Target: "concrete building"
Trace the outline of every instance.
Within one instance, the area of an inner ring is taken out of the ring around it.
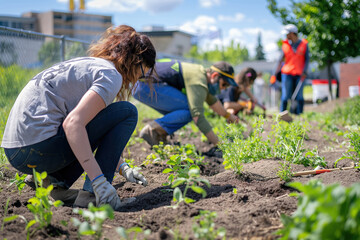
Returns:
[[[24,17],[6,16],[0,16],[0,26],[15,28],[16,28],[33,31],[38,31],[37,26],[37,19],[34,17]]]
[[[182,57],[190,51],[192,45],[191,42],[192,35],[181,31],[175,30],[171,31],[165,30],[161,27],[156,27],[152,26],[150,27],[145,27],[141,33],[145,34],[149,36],[157,52],[161,54],[165,57]]]
[[[38,31],[45,34],[56,35],[62,35],[87,41],[91,41],[99,39],[101,35],[107,28],[112,26],[112,17],[103,15],[88,14],[75,12],[69,12],[47,11],[49,12],[38,13],[32,12],[24,13],[23,17],[37,18]]]

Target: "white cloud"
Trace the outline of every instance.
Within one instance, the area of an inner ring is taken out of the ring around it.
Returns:
[[[234,15],[236,16],[223,15],[219,15],[218,18],[219,21],[225,21],[234,22],[238,22],[242,21],[245,17],[245,15],[241,13],[237,13],[237,14]]]
[[[201,15],[202,16],[198,16],[194,21],[188,21],[179,27],[179,30],[190,33],[195,35],[205,33],[209,31],[213,31],[217,30],[216,23],[216,19],[212,17]]]
[[[199,0],[200,6],[204,8],[209,8],[215,5],[220,5],[221,1],[222,0]]]
[[[144,3],[143,8],[145,11],[149,11],[153,13],[166,12],[170,11],[175,8],[183,2],[183,0],[144,0]],[[137,1],[133,1],[131,2],[135,2]]]
[[[139,0],[135,1],[131,0],[89,0],[86,5],[89,9],[93,9],[102,11],[119,12],[133,12],[139,9],[141,9],[148,12],[155,13],[171,11],[173,9],[183,2],[183,0]],[[63,0],[57,0],[60,1],[65,1]]]
[[[138,9],[142,7],[144,3],[143,1],[122,0],[91,0],[87,2],[86,7],[90,9],[93,9],[102,11],[123,12],[133,12]]]

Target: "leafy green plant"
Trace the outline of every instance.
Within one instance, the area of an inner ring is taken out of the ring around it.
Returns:
[[[8,222],[12,221],[19,217],[19,215],[16,215],[6,216],[8,212],[8,207],[10,199],[9,197],[6,202],[4,210],[4,214],[1,227],[0,231],[3,231],[4,225],[7,221]]]
[[[121,239],[129,240],[132,239],[136,240],[139,234],[143,234],[146,240],[146,236],[150,235],[152,230],[148,229],[144,231],[142,228],[138,227],[132,227],[128,229],[126,229],[122,227],[118,227],[117,229],[116,227],[116,232],[120,235]]]
[[[336,160],[335,165],[336,166],[339,161],[345,159],[352,159],[350,160],[354,161],[355,165],[359,165],[360,161],[360,129],[358,126],[358,128],[354,130],[349,132],[346,136],[350,141],[350,148],[344,153],[342,157]]]
[[[217,217],[217,213],[215,212],[200,210],[200,214],[197,216],[193,217],[194,223],[192,227],[196,240],[197,239],[202,239],[207,240],[218,239],[220,238],[225,239],[226,233],[226,229],[222,227],[218,228],[216,228],[214,221]]]
[[[291,196],[298,196],[298,209],[290,216],[282,215],[281,218],[284,227],[276,233],[282,235],[281,239],[326,239],[330,240],[335,239],[358,239],[360,235],[360,183],[356,183],[347,188],[338,184],[326,186],[320,182],[313,180],[304,185],[298,182],[289,183],[288,186],[295,188],[303,194],[295,193]]]
[[[107,204],[103,205],[99,207],[95,207],[92,203],[89,203],[88,209],[81,209],[77,208],[73,209],[73,213],[79,214],[86,220],[83,222],[76,218],[72,218],[71,220],[75,227],[78,227],[78,231],[79,239],[81,235],[91,235],[95,237],[96,240],[101,239],[104,221],[108,219],[114,219],[114,212],[111,206]]]
[[[64,203],[62,201],[58,200],[54,202],[49,199],[50,192],[53,190],[53,185],[49,185],[46,189],[43,185],[43,181],[47,176],[47,172],[37,173],[33,167],[33,172],[34,180],[36,188],[36,195],[28,200],[27,208],[32,212],[34,216],[33,220],[29,221],[26,227],[28,238],[33,234],[36,230],[44,228],[50,225],[53,214],[51,210],[51,206],[58,207]],[[39,225],[30,235],[30,227],[37,223]]]
[[[21,195],[21,193],[24,187],[25,187],[25,183],[24,181],[27,175],[28,174],[22,174],[20,177],[18,173],[16,173],[14,178],[10,180],[10,182],[9,186],[13,185],[15,183],[19,192],[19,195]]]
[[[244,126],[240,124],[230,124],[223,135],[221,135],[221,142],[218,147],[222,150],[223,154],[225,169],[233,169],[237,174],[241,174],[244,162],[245,163],[253,162],[270,157],[271,150],[270,141],[267,139],[263,140],[262,135],[264,130],[263,126],[265,121],[261,116],[256,119],[252,126],[253,130],[250,136],[246,139],[243,138]]]
[[[189,189],[190,189],[195,192],[202,195],[203,199],[207,194],[205,190],[205,189],[199,186],[201,184],[205,184],[208,188],[212,187],[207,179],[200,178],[200,170],[198,166],[194,165],[192,165],[189,169],[187,177],[179,177],[174,180],[171,185],[172,188],[174,188],[173,199],[173,201],[178,203],[175,207],[180,203],[180,202],[185,201],[185,203],[191,203],[196,201],[186,196]],[[183,184],[185,184],[185,188],[183,194],[181,191],[179,187],[177,187]]]
[[[281,179],[286,182],[289,182],[291,179],[293,175],[291,171],[291,166],[289,162],[287,161],[283,161],[285,162],[280,162],[280,166],[281,164],[279,171],[277,172],[277,176]]]

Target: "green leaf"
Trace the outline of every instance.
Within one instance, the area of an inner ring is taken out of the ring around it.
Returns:
[[[187,197],[186,196],[184,200],[186,204],[187,202],[188,204],[191,203],[195,202],[195,200]]]
[[[182,178],[177,178],[179,179],[174,180],[172,183],[171,187],[174,188],[180,185],[181,185],[186,182],[186,179]]]
[[[183,201],[183,198],[181,190],[177,187],[174,189],[173,197],[173,201],[177,202],[175,201],[179,202]]]
[[[6,217],[3,219],[3,222],[7,222],[12,221],[19,217],[19,215],[14,215]]]
[[[167,168],[165,169],[164,169],[162,173],[166,173],[164,174],[174,171],[170,168]]]
[[[198,186],[193,186],[195,185],[191,186],[191,189],[195,192],[199,194],[202,194],[203,199],[205,196],[206,198],[207,193],[204,189]]]
[[[27,231],[29,228],[35,224],[36,224],[36,220],[32,219],[34,220],[30,220],[26,226],[25,230]]]
[[[52,204],[56,207],[58,207],[63,205],[64,204],[61,200],[57,200]]]

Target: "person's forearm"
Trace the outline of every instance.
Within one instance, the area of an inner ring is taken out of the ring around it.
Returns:
[[[217,101],[212,105],[209,107],[219,115],[222,116],[226,117],[225,116],[227,115],[227,111],[226,110],[222,105],[220,101]]]
[[[78,124],[74,123],[70,123],[65,121],[63,125],[66,136],[69,144],[73,152],[80,164],[91,180],[103,173],[102,172],[98,164],[95,159],[91,149],[89,140],[88,139],[88,135],[85,126]]]
[[[256,102],[256,98],[255,98],[248,87],[247,88],[246,87],[244,91],[248,97],[254,102]]]
[[[215,145],[217,145],[219,141],[218,142],[218,138],[212,130],[205,135],[210,142]]]
[[[224,109],[225,107],[226,111],[231,113],[232,114],[236,113],[242,109],[244,108],[237,102],[225,102],[224,105]]]

